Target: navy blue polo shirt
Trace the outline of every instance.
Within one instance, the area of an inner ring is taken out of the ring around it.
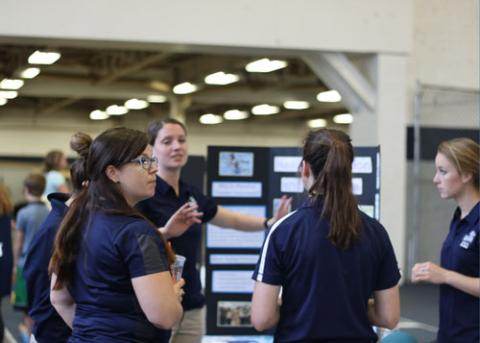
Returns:
[[[480,342],[479,329],[479,320],[480,322],[479,309],[480,303],[478,298],[443,283],[440,287],[440,316],[438,338],[438,343],[475,342]],[[479,223],[480,201],[470,212],[465,218],[460,219],[461,211],[457,207],[450,225],[450,231],[443,245],[441,255],[441,266],[446,269],[451,270],[470,277],[480,278],[479,263]]]
[[[11,235],[11,220],[10,216],[5,214],[6,215],[0,215],[0,279],[0,301],[2,296],[10,295],[11,290],[11,286],[13,261],[12,242]]]
[[[307,203],[295,211],[283,218],[272,227],[266,239],[257,265],[253,275],[254,280],[269,284],[282,286],[282,305],[280,309],[280,318],[275,333],[275,342],[297,342],[329,340],[341,342],[375,342],[377,338],[367,317],[368,300],[374,291],[388,289],[397,285],[400,275],[394,251],[386,231],[380,223],[360,212],[362,225],[360,239],[347,250],[339,250],[328,238],[329,224],[326,220],[320,219],[320,211],[315,205]]]
[[[161,178],[157,176],[155,195],[151,198],[143,201],[138,204],[140,211],[158,227],[164,226],[173,214],[183,205],[187,202],[190,196],[195,199],[199,207],[199,211],[203,212],[202,223],[210,221],[217,214],[217,204],[210,198],[206,196],[198,189],[180,180],[178,197],[172,187]],[[186,261],[183,272],[183,277],[186,283],[184,287],[185,292],[182,303],[184,310],[188,310],[202,307],[205,302],[205,298],[201,291],[202,287],[200,279],[200,275],[196,265],[200,258],[201,240],[202,235],[201,228],[201,224],[194,224],[182,235],[178,237],[169,239],[175,252],[186,257]]]
[[[50,302],[50,279],[48,273],[48,269],[49,261],[52,255],[55,236],[57,231],[64,216],[68,209],[65,203],[69,199],[69,194],[57,193],[51,193],[48,197],[52,208],[44,223],[40,227],[32,241],[26,257],[24,268],[24,276],[26,280],[29,309],[29,314],[34,321],[33,330],[32,330],[37,342],[42,343],[56,342],[59,343],[66,342],[71,333],[70,329],[52,306]]]
[[[168,271],[169,267],[163,243],[156,229],[144,219],[96,212],[92,214],[82,232],[81,243],[72,279],[68,289],[76,304],[76,310],[73,322],[73,332],[68,342],[98,342],[107,343],[130,342],[155,343],[158,330],[147,319],[141,308],[134,291],[131,279],[155,273]]]

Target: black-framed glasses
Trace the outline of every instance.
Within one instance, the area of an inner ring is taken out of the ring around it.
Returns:
[[[149,170],[153,167],[158,167],[158,158],[156,157],[149,158],[144,156],[141,156],[141,157],[131,160],[130,163],[136,163],[141,165],[143,169],[148,170]]]

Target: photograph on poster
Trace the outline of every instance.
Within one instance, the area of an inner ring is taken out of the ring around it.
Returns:
[[[254,154],[251,152],[242,152],[224,151],[219,152],[219,170],[218,172],[220,176],[228,176],[249,177],[253,176],[254,164]]]
[[[207,248],[254,248],[256,249],[261,248],[265,237],[265,231],[241,231],[228,228],[222,228],[211,224],[207,224],[206,240]],[[240,213],[254,215],[260,217],[266,217],[266,206],[262,205],[225,205],[224,208]]]
[[[274,172],[282,172],[297,173],[299,170],[300,164],[302,160],[302,156],[275,156],[274,159]]]
[[[225,270],[213,270],[212,273],[212,293],[235,293],[250,294],[253,292],[254,282],[251,278],[253,270],[249,271],[245,271],[243,270],[239,271]]]
[[[352,190],[354,195],[362,195],[363,193],[363,182],[362,178],[352,178]]]
[[[372,218],[374,218],[374,206],[372,205],[358,205],[360,211],[364,212],[364,213]]]
[[[211,193],[212,197],[237,198],[260,198],[262,195],[262,182],[237,181],[239,182],[221,181],[213,181],[212,186]]]
[[[251,302],[247,301],[219,301],[217,304],[217,327],[253,327],[250,320],[251,306]]]
[[[254,265],[258,262],[259,256],[258,254],[211,254],[209,257],[209,264],[212,265]]]
[[[304,188],[302,180],[300,177],[281,177],[281,184],[280,191],[283,193],[302,193],[304,190]]]
[[[372,159],[369,157],[354,157],[354,159],[352,165],[352,173],[363,174],[367,174],[372,173]]]

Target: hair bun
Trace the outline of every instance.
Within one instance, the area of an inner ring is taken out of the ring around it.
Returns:
[[[71,149],[78,153],[79,156],[86,159],[88,155],[90,146],[92,142],[92,138],[87,134],[83,132],[78,132],[71,136],[70,145]]]

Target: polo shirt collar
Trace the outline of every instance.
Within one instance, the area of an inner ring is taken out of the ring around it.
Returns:
[[[464,218],[460,220],[461,211],[459,207],[456,209],[454,217],[455,217],[457,221],[461,221],[465,220],[468,224],[473,226],[475,224],[479,222],[480,210],[480,202],[478,202],[470,211],[468,215]]]
[[[163,179],[157,175],[156,176],[156,186],[157,190],[160,194],[165,195],[170,191],[174,192],[173,188]],[[188,184],[184,183],[180,178],[179,185],[179,193],[182,194],[182,192],[186,189],[187,185]]]

